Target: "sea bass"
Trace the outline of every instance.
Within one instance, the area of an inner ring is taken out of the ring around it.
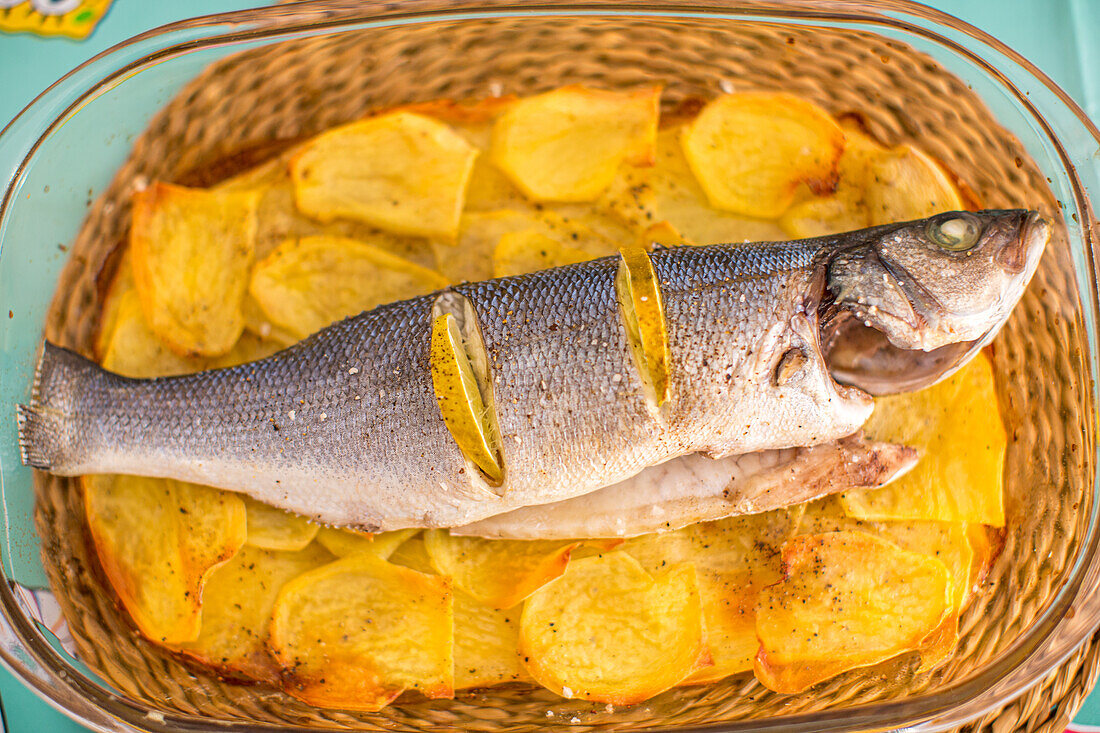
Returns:
[[[1020,298],[1049,237],[1050,226],[1035,212],[1017,211],[952,212],[923,220],[792,242],[657,249],[650,254],[667,329],[668,398],[655,408],[635,358],[616,285],[620,258],[606,258],[531,274],[458,285],[441,292],[380,307],[337,323],[271,357],[242,366],[144,381],[112,374],[72,352],[46,343],[28,405],[17,408],[23,463],[58,474],[121,473],[173,478],[237,491],[328,524],[376,531],[410,527],[457,527],[522,507],[559,502],[625,481],[649,467],[691,454],[719,457],[828,443],[855,433],[874,409],[871,395],[919,388],[953,372],[994,336]],[[466,332],[479,343],[487,410],[496,418],[503,478],[489,481],[459,449],[441,414],[430,372],[432,318],[442,310],[462,315]]]

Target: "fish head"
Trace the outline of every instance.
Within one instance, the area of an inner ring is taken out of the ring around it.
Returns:
[[[838,246],[827,265],[827,305],[822,317],[822,340],[834,378],[877,395],[919,389],[949,375],[995,336],[1024,292],[1051,234],[1050,224],[1036,212],[1021,210],[950,212],[919,221],[887,225],[858,232]]]

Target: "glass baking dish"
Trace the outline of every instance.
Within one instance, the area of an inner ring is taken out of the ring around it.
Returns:
[[[314,725],[401,729],[517,730],[552,727],[766,730],[950,729],[994,711],[1042,680],[1088,638],[1100,620],[1095,437],[1097,290],[1094,216],[1089,194],[1100,181],[1098,129],[1053,82],[1012,50],[955,18],[904,0],[528,3],[412,0],[398,4],[303,3],[197,18],[145,33],[94,58],[51,87],[0,133],[0,164],[5,186],[0,212],[0,555],[2,559],[0,659],[31,688],[60,710],[98,730],[287,730]],[[638,707],[613,709],[519,691],[485,691],[454,701],[412,702],[373,716],[317,711],[264,688],[229,686],[155,650],[127,627],[87,552],[75,483],[39,476],[19,465],[13,404],[26,400],[42,332],[57,342],[86,350],[128,217],[127,193],[150,179],[208,182],[229,155],[258,160],[291,140],[395,103],[540,91],[573,82],[615,87],[664,82],[666,104],[741,88],[787,88],[836,112],[861,112],[875,133],[891,142],[913,140],[945,162],[987,207],[1039,207],[1059,224],[1037,279],[993,350],[1005,418],[1012,434],[1006,471],[1009,523],[1004,550],[963,622],[960,649],[953,663],[929,676],[904,659],[833,681],[800,696],[775,696],[742,676],[708,688],[679,688]]]

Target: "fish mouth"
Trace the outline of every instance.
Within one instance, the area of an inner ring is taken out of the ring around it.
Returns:
[[[875,396],[915,391],[930,386],[954,373],[995,337],[1011,313],[1014,305],[1034,271],[1050,233],[1050,224],[1036,212],[1028,212],[1021,218],[1018,240],[998,253],[997,260],[1007,274],[1012,275],[1019,289],[1000,312],[995,312],[990,326],[975,338],[944,343],[943,334],[928,336],[938,332],[944,308],[934,295],[899,265],[871,250],[867,254],[888,278],[890,287],[902,297],[895,313],[852,302],[840,303],[841,297],[824,287],[819,308],[819,335],[825,362],[833,379],[840,384],[855,387]],[[908,332],[908,338],[892,340],[887,331]],[[886,328],[892,322],[901,328]]]

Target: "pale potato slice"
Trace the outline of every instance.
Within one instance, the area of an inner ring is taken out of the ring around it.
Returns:
[[[268,550],[297,551],[309,545],[320,530],[320,526],[303,517],[243,496],[247,517],[247,543],[255,547]]]
[[[366,242],[331,236],[310,236],[286,241],[254,267],[249,292],[273,323],[300,340],[342,318],[358,314],[375,306],[424,294],[443,287],[446,283],[438,273],[410,262]]]
[[[424,543],[436,571],[453,579],[455,586],[487,606],[502,609],[510,609],[541,587],[563,573],[570,560],[571,553],[581,542],[508,540],[489,540],[480,538],[451,536],[446,530],[429,530],[424,533]]]
[[[992,365],[983,352],[951,377],[931,387],[917,392],[876,399],[876,408],[864,429],[869,439],[896,442],[921,449],[923,457],[914,469],[886,487],[873,490],[845,492],[841,498],[846,513],[860,519],[880,520],[921,519],[986,524],[999,527],[1004,525],[1003,474],[1007,438],[998,407]]]
[[[94,475],[83,477],[85,514],[102,569],[140,631],[153,641],[170,644],[194,640],[200,633],[200,606],[204,584],[213,569],[233,557],[246,540],[245,506],[237,496],[211,488],[169,480],[130,476]]]
[[[134,292],[135,285],[133,272],[128,247],[121,257],[116,271],[109,285],[100,310],[94,345],[94,352],[96,359],[102,363],[107,351],[111,339],[115,331],[120,307],[127,294]]]
[[[370,552],[383,559],[388,559],[399,546],[420,531],[416,529],[398,530],[376,534],[364,533],[352,530],[327,528],[321,529],[317,536],[318,542],[335,555],[342,557],[361,551]]]
[[[585,261],[592,259],[591,255],[583,250],[562,244],[534,229],[504,233],[499,240],[492,257],[493,277],[501,277],[524,274]]]
[[[615,244],[581,223],[565,218],[556,212],[529,210],[501,210],[463,214],[457,246],[433,242],[436,258],[436,269],[451,283],[480,281],[493,277],[493,256],[502,237],[512,233],[523,232],[527,237],[538,233],[569,249],[588,253],[588,259],[614,254],[617,250]]]
[[[669,394],[670,355],[662,295],[658,286],[657,277],[647,251],[639,246],[623,248],[615,283],[623,319],[636,366],[652,405],[659,407],[667,401]]]
[[[489,686],[510,682],[531,681],[519,650],[520,606],[510,610],[499,610],[481,603],[465,592],[454,588],[454,660],[455,690]]]
[[[269,645],[283,669],[285,691],[309,704],[361,711],[378,711],[406,690],[417,690],[429,698],[453,697],[453,604],[450,581],[442,577],[422,574],[387,562],[370,553],[355,553],[289,581],[279,592],[273,609]]]
[[[708,103],[694,120],[684,127],[682,142],[687,161],[711,204],[717,208],[745,215],[767,219],[780,216],[792,202],[798,185],[805,183],[819,194],[831,190],[836,186],[838,161],[844,148],[844,133],[828,113],[816,105],[786,93],[744,92],[721,96]]]
[[[888,150],[860,130],[844,127],[846,144],[838,165],[839,178],[835,192],[823,197],[810,197],[791,206],[779,220],[780,225],[793,239],[806,238],[857,230],[871,225],[871,214],[867,198],[873,181],[871,170],[873,164],[881,157],[889,154]]]
[[[896,545],[860,531],[844,531],[799,536],[789,541],[783,553],[783,580],[760,591],[756,626],[761,645],[753,671],[768,689],[794,694],[848,670],[877,663],[936,641],[943,624],[953,624],[950,573],[941,561],[923,554],[899,549]]]
[[[278,342],[264,340],[250,333],[244,333],[227,353],[217,357],[203,358],[177,356],[148,328],[136,290],[129,290],[119,297],[112,313],[111,332],[105,340],[106,344],[100,363],[104,368],[124,376],[136,378],[148,378],[191,373],[209,369],[231,366],[257,360],[273,354],[283,346]]]
[[[200,633],[195,640],[174,646],[176,650],[229,676],[242,676],[272,684],[278,684],[280,668],[268,652],[266,644],[271,616],[277,594],[285,583],[302,574],[331,562],[335,557],[314,543],[301,550],[292,552],[264,550],[250,545],[243,546],[234,558],[211,573],[203,589]]]
[[[648,251],[658,246],[663,247],[688,246],[694,244],[688,240],[668,221],[662,221],[644,228],[637,240],[637,244]]]
[[[100,364],[107,370],[132,378],[148,378],[191,373],[202,369],[203,362],[200,358],[180,356],[168,348],[165,343],[154,334],[146,322],[141,302],[136,290],[129,290],[119,296],[115,302],[110,332]]]
[[[799,534],[816,534],[843,530],[860,531],[888,541],[903,549],[927,555],[942,561],[951,573],[953,608],[960,612],[968,600],[972,586],[971,578],[976,557],[969,535],[971,526],[965,523],[922,520],[872,521],[855,519],[846,515],[837,497],[833,496],[809,504],[798,527]]]
[[[130,241],[135,282],[147,321],[152,331],[179,355],[222,355],[234,345],[245,326],[241,305],[253,256],[259,194],[253,191],[225,192],[198,190],[156,182],[133,196]]]
[[[666,221],[691,243],[703,245],[721,243],[734,244],[763,241],[780,241],[788,238],[774,221],[722,211],[712,206],[688,165],[680,140],[681,128],[671,128],[659,131],[657,145],[657,162],[653,169],[637,169],[634,173],[652,188],[652,221]]]
[[[456,235],[467,184],[477,150],[445,124],[419,114],[397,111],[335,128],[311,139],[290,162],[290,172],[294,182],[297,205],[301,211],[322,221],[330,221],[339,217],[354,219],[398,233],[453,239]]]
[[[563,696],[616,704],[636,704],[672,687],[708,663],[702,610],[694,570],[690,565],[675,565],[654,578],[630,555],[617,551],[572,562],[563,576],[546,585],[526,601],[521,620],[520,647],[532,675],[541,685]]]
[[[909,145],[902,145],[873,160],[869,171],[870,179],[866,199],[872,225],[921,219],[943,212],[964,209],[964,203],[957,188],[941,167],[929,156],[917,148]]]
[[[713,665],[699,670],[685,680],[684,684],[702,684],[752,669],[758,646],[755,627],[757,596],[762,588],[778,581],[781,576],[780,548],[796,530],[801,514],[801,509],[787,509],[693,525],[677,531],[645,535],[627,540],[622,549],[637,559],[649,572],[656,573],[678,563],[689,563],[696,567],[698,588],[705,618],[706,640]]]
[[[389,561],[394,564],[409,568],[418,572],[426,574],[438,574],[427,551],[423,535],[415,535],[398,546],[389,557]]]
[[[528,197],[537,200],[581,202],[595,200],[611,184],[621,164],[652,165],[659,107],[660,87],[652,87],[632,92],[613,92],[570,86],[520,100],[512,104],[494,123],[490,152],[491,158]]]

